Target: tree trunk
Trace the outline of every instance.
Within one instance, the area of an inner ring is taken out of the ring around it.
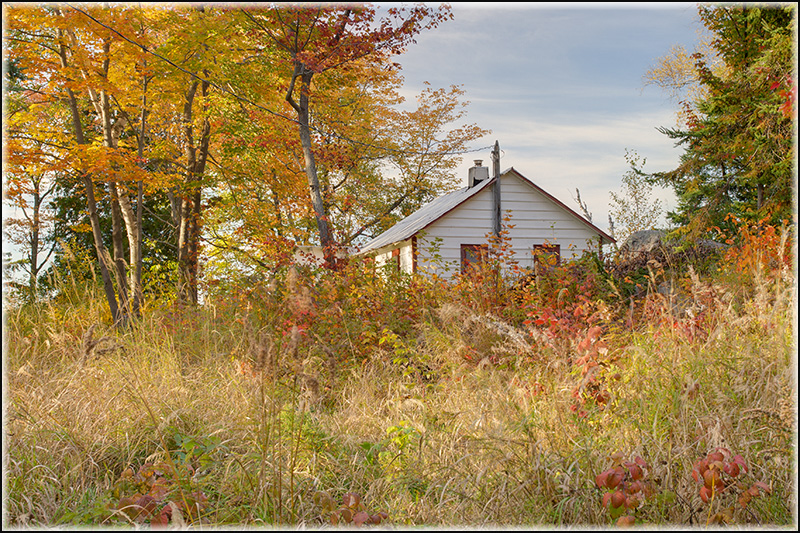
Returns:
[[[28,289],[30,301],[36,301],[38,297],[38,277],[41,270],[55,251],[55,244],[51,245],[45,258],[39,262],[39,255],[42,251],[43,245],[41,237],[42,231],[42,222],[41,218],[45,199],[52,193],[54,185],[43,190],[44,176],[35,176],[31,178],[34,188],[33,193],[33,211],[30,218],[23,209],[25,217],[29,220],[31,227],[29,238],[30,249],[29,262],[29,284]]]
[[[107,259],[108,253],[102,240],[102,236],[94,189],[94,183],[90,175],[86,173],[81,173],[85,188],[88,214],[92,230],[104,290],[111,315],[116,326],[123,322],[119,309]],[[72,119],[75,138],[77,144],[86,144],[84,136],[76,97],[71,89],[67,88],[68,101]],[[66,52],[66,46],[61,42],[59,49],[60,60],[63,68],[68,68]],[[59,36],[63,35],[59,29]]]
[[[326,268],[336,268],[336,244],[330,229],[328,217],[323,199],[314,156],[311,135],[309,112],[309,93],[313,72],[305,68],[302,63],[296,63],[295,70],[286,99],[295,110],[298,118],[298,129],[304,156],[305,170],[309,185],[312,205],[314,210]],[[299,78],[301,82],[299,103],[294,100],[292,95],[297,78]]]
[[[132,296],[132,314],[137,317],[141,316],[141,302],[143,297],[142,282],[143,253],[142,249],[143,237],[143,184],[140,179],[137,183],[136,224],[137,231],[136,238],[136,247],[132,246],[134,262],[135,267],[132,266],[132,270],[133,278],[131,286]],[[140,118],[140,129],[137,136],[137,154],[139,158],[140,165],[144,167],[144,148],[146,136],[147,98],[148,79],[146,75],[143,77],[142,94],[142,108]]]
[[[108,182],[111,207],[112,223],[112,245],[114,269],[117,282],[120,308],[123,314],[128,314],[128,296],[127,267],[124,255],[124,245],[122,219],[116,185],[114,182]]]
[[[764,200],[764,192],[765,188],[764,184],[757,184],[757,206],[756,208],[758,212],[762,209]]]
[[[177,236],[178,285],[177,292],[179,301],[184,302],[192,300],[191,295],[192,278],[191,259],[189,251],[189,215],[191,211],[190,198],[190,187],[194,178],[193,173],[196,157],[196,150],[194,146],[194,141],[192,121],[192,108],[195,95],[199,85],[199,81],[193,81],[185,96],[183,115],[185,146],[184,152],[185,162],[185,183],[177,198],[178,203],[176,224]]]
[[[38,183],[35,192],[34,190],[33,216],[30,241],[31,246],[30,255],[30,279],[29,286],[31,301],[36,301],[38,278],[38,265],[39,243],[40,206],[42,201],[39,192]]]
[[[107,181],[112,205],[113,248],[117,277],[121,311],[127,317],[140,317],[141,271],[141,218],[134,212],[128,190],[112,178]],[[108,150],[117,150],[118,141],[125,124],[121,117],[112,123],[110,98],[107,90],[103,89],[98,94],[90,90],[90,96],[101,119],[104,145]],[[106,38],[103,45],[104,58],[101,74],[106,81],[109,73],[111,40]],[[128,262],[125,261],[125,236],[128,244]],[[139,140],[141,156],[143,139],[140,134]],[[124,109],[120,109],[120,114],[126,117]],[[141,196],[141,183],[138,192]],[[138,205],[141,207],[141,197]],[[146,113],[143,107],[142,114]]]
[[[138,231],[127,191],[120,187],[113,177],[107,181],[111,202],[113,254],[116,271],[120,308],[123,319],[126,323],[133,314],[128,275],[130,266],[133,289],[136,290],[136,282],[132,275],[135,270]],[[105,90],[101,90],[98,99],[100,115],[102,124],[104,145],[110,150],[117,150],[118,138],[122,125],[120,120],[112,125],[109,96]],[[104,48],[106,58],[103,64],[103,77],[107,79],[109,64],[110,42],[106,41]],[[128,240],[128,250],[129,264],[125,261],[125,235]],[[108,171],[113,173],[114,169]]]
[[[102,234],[94,191],[94,184],[90,174],[82,173],[87,197],[87,207],[93,235],[95,247],[106,297],[114,324],[120,326],[125,324],[125,318],[121,315],[110,273],[111,268],[110,265],[108,252],[102,240]]]
[[[198,89],[200,87],[205,107],[209,86],[208,82],[193,81],[185,95],[183,117],[185,144],[185,185],[177,200],[179,204],[174,212],[177,216],[176,222],[179,274],[178,296],[180,301],[196,304],[199,298],[198,290],[201,217],[202,188],[201,181],[204,174],[210,145],[210,123],[207,118],[203,120],[198,147],[194,136],[193,115],[193,106]]]

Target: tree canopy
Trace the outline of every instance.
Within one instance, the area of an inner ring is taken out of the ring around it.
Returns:
[[[669,171],[649,174],[651,182],[672,187],[678,196],[678,207],[668,215],[688,235],[698,236],[715,227],[725,226],[727,217],[753,221],[766,220],[775,223],[792,218],[793,176],[795,161],[794,140],[796,113],[796,72],[793,40],[796,29],[796,6],[725,5],[699,5],[699,17],[711,37],[691,57],[691,65],[684,50],[678,49],[648,74],[649,81],[675,92],[689,87],[687,98],[681,101],[681,124],[674,128],[663,127],[659,130],[685,149],[678,167]]]
[[[4,140],[8,148],[8,201],[28,210],[32,222],[18,225],[17,241],[28,244],[35,231],[39,248],[45,241],[62,254],[67,246],[83,246],[96,260],[115,323],[138,315],[142,289],[155,253],[169,268],[179,301],[196,302],[203,271],[240,266],[277,266],[289,261],[299,245],[323,245],[331,267],[334,247],[357,244],[456,184],[450,173],[472,141],[488,133],[475,125],[460,124],[467,104],[461,87],[425,88],[415,109],[402,108],[400,65],[394,61],[420,32],[432,30],[452,17],[448,5],[377,8],[371,5],[294,5],[145,7],[130,5],[97,6],[54,4],[5,8],[4,52],[7,113]],[[36,250],[26,263],[34,279],[44,261]],[[60,213],[54,230],[46,210]]]

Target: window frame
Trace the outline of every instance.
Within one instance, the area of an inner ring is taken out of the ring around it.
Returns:
[[[532,247],[532,253],[535,271],[548,271],[556,267],[561,265],[561,248],[560,244],[534,244]],[[554,255],[556,256],[556,260],[554,264],[543,264],[542,257],[546,255],[549,256]]]
[[[461,271],[462,274],[466,274],[472,269],[486,263],[489,249],[487,244],[461,244],[460,247]]]

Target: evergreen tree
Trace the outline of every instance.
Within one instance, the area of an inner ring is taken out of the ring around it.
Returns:
[[[795,115],[796,75],[793,60],[793,36],[796,25],[796,8],[792,6],[779,7],[769,6],[718,5],[699,7],[701,20],[714,37],[712,45],[716,58],[699,53],[693,54],[698,82],[705,90],[700,100],[686,106],[685,128],[659,129],[686,149],[675,170],[649,175],[653,182],[672,186],[678,198],[678,208],[669,214],[669,218],[691,236],[698,237],[714,226],[725,227],[728,214],[743,220],[778,222],[791,217],[794,155],[793,134],[793,119]]]

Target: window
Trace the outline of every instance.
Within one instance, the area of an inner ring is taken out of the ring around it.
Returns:
[[[461,244],[461,270],[462,274],[466,274],[470,269],[480,265],[485,262],[488,249],[488,245],[484,244]]]
[[[539,245],[534,245],[533,250],[534,264],[536,271],[547,271],[560,264],[560,245],[543,244]]]

